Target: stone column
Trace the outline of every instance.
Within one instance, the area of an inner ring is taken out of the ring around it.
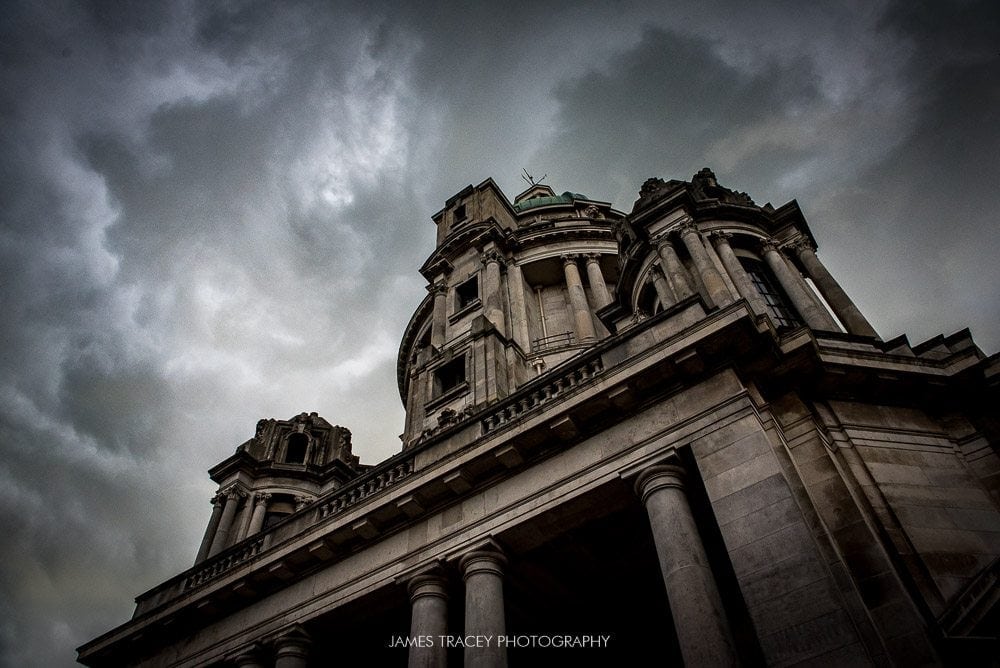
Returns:
[[[494,639],[505,634],[505,621],[503,591],[503,571],[507,559],[496,551],[478,550],[467,554],[459,561],[465,584],[465,635],[491,635]],[[466,647],[464,651],[464,667],[469,668],[506,668],[506,647],[494,642],[488,647]]]
[[[837,327],[831,316],[820,308],[809,293],[810,288],[802,278],[798,271],[791,268],[772,240],[767,240],[761,243],[761,252],[765,261],[794,306],[798,313],[810,328],[827,331],[837,331]]]
[[[196,564],[204,560],[208,555],[218,528],[223,511],[224,499],[223,495],[220,493],[212,497],[211,501],[213,508],[210,520],[195,560]]]
[[[703,284],[708,292],[711,306],[722,306],[732,301],[732,297],[724,281],[713,263],[706,250],[700,234],[694,222],[689,220],[681,226],[680,231],[681,238],[691,257]]]
[[[484,309],[484,314],[502,336],[506,338],[507,334],[501,290],[500,268],[504,261],[499,252],[493,250],[482,253],[481,260],[485,269],[485,276],[483,289]]]
[[[593,299],[595,300],[595,309],[599,309],[607,305],[612,301],[600,266],[600,254],[594,253],[586,255],[586,269]]]
[[[275,651],[275,668],[307,668],[311,640],[306,632],[300,626],[296,625],[275,639],[274,643]]]
[[[427,290],[433,295],[433,309],[431,329],[431,345],[435,350],[439,350],[444,346],[446,328],[447,312],[447,286],[444,281],[439,281],[427,286]]]
[[[267,506],[271,498],[271,494],[265,493],[258,493],[255,498],[253,512],[248,530],[248,535],[255,535],[261,531],[266,517]]]
[[[407,583],[411,604],[411,616],[410,637],[431,636],[435,639],[430,647],[413,646],[409,648],[408,659],[408,668],[439,668],[447,665],[447,647],[439,640],[439,636],[447,635],[447,582],[442,573],[436,571],[415,576]]]
[[[662,268],[661,264],[654,264],[651,268],[651,273],[653,281],[654,287],[665,310],[676,302],[673,292]]]
[[[724,610],[684,489],[684,471],[680,466],[658,465],[645,470],[636,480],[635,488],[647,511],[678,640],[685,666],[736,666],[737,658]]]
[[[878,334],[839,284],[815,254],[814,250],[809,242],[804,239],[792,247],[797,251],[800,260],[807,273],[849,333],[858,335],[878,338]]]
[[[525,353],[530,353],[530,342],[524,280],[520,266],[512,263],[508,268],[508,285],[511,298],[511,327],[513,339]]]
[[[712,234],[711,238],[722,263],[733,282],[740,296],[748,301],[753,312],[759,314],[767,313],[765,302],[755,287],[730,245],[731,233],[719,231]]]
[[[592,341],[596,338],[596,334],[590,309],[576,262],[576,255],[562,255],[566,285],[574,318],[578,340],[582,342]]]
[[[692,295],[694,291],[687,276],[687,272],[679,258],[668,235],[663,235],[653,241],[656,243],[658,253],[661,259],[661,266],[677,300],[680,301]]]
[[[225,503],[222,515],[208,555],[210,557],[215,555],[227,546],[228,539],[232,529],[233,520],[237,510],[242,493],[235,487],[231,487],[222,494],[225,496]]]

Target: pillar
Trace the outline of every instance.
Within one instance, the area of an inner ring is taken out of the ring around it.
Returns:
[[[439,281],[427,286],[427,290],[433,295],[433,306],[431,330],[431,345],[435,350],[439,350],[444,346],[447,315],[447,286],[443,281]]]
[[[849,333],[858,335],[878,338],[878,334],[839,284],[817,257],[813,248],[807,241],[803,239],[793,247],[797,252],[800,260],[807,273],[834,312],[843,324]]]
[[[195,561],[196,564],[204,560],[208,555],[219,525],[223,510],[224,502],[224,496],[220,493],[212,497],[211,502],[213,506],[212,513]]]
[[[767,313],[766,304],[749,277],[733,250],[730,243],[731,233],[718,231],[712,234],[710,238],[714,243],[715,248],[723,265],[733,282],[739,295],[747,300],[753,312],[757,314]]]
[[[672,289],[660,264],[654,264],[651,268],[651,273],[655,289],[664,308],[665,309],[676,303]]]
[[[513,339],[525,353],[530,352],[530,343],[524,278],[520,266],[512,263],[508,268],[508,285],[511,298],[511,327]]]
[[[595,331],[589,305],[576,262],[576,255],[563,255],[564,274],[571,307],[573,313],[577,337],[580,342],[593,341],[596,337]]]
[[[501,290],[500,268],[504,261],[497,251],[493,250],[482,254],[481,259],[485,269],[485,277],[483,289],[484,305],[484,314],[502,336],[506,338],[507,334]]]
[[[494,639],[505,634],[505,621],[503,591],[503,570],[507,560],[501,553],[489,550],[476,550],[462,557],[460,564],[465,584],[465,635],[491,635]],[[493,642],[489,647],[466,647],[464,651],[464,667],[469,668],[506,668],[506,647]]]
[[[612,301],[600,266],[600,254],[593,253],[586,256],[586,268],[592,296],[595,302],[595,309],[599,309],[607,305]]]
[[[447,634],[447,582],[442,573],[435,571],[414,576],[408,583],[408,589],[411,605],[411,614],[410,637],[429,636],[434,637],[434,642],[429,647],[413,646],[409,648],[408,661],[408,668],[437,668],[447,666],[447,649],[444,643],[440,642],[439,637]]]
[[[732,301],[732,297],[725,283],[708,254],[701,237],[694,222],[689,220],[681,226],[680,231],[681,238],[690,255],[703,284],[709,294],[710,306],[722,306]]]
[[[248,530],[248,535],[255,535],[261,531],[266,517],[266,512],[268,504],[272,495],[265,493],[259,493],[255,496],[253,512]]]
[[[668,235],[664,235],[655,240],[658,253],[661,259],[661,266],[677,300],[680,301],[690,296],[694,293],[687,276],[687,272],[679,258]]]
[[[235,487],[231,487],[222,493],[225,498],[225,503],[221,518],[208,555],[210,557],[218,553],[227,546],[229,536],[232,529],[233,520],[237,510],[242,493]]]
[[[275,651],[275,668],[307,668],[311,640],[306,632],[300,626],[296,625],[275,639],[274,643]]]
[[[837,327],[831,316],[820,308],[809,293],[810,289],[797,271],[792,269],[777,248],[773,241],[767,240],[761,244],[761,251],[765,261],[803,320],[811,328],[827,331],[837,331]]]
[[[684,489],[684,469],[673,465],[657,465],[646,470],[636,479],[635,489],[647,511],[678,640],[685,666],[731,666],[738,662],[724,610]]]

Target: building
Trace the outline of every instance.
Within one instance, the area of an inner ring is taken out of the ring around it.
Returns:
[[[816,256],[814,239],[795,201],[776,209],[719,185],[708,168],[687,181],[648,179],[629,215],[583,195],[534,185],[510,202],[491,179],[457,193],[435,217],[438,245],[421,269],[429,290],[406,328],[398,357],[398,386],[407,410],[400,453],[374,466],[361,465],[351,450],[350,432],[314,414],[258,422],[255,435],[209,472],[220,488],[194,567],[138,597],[134,619],[79,648],[84,665],[290,667],[349,664],[430,666],[635,665],[651,656],[686,665],[965,665],[995,661],[1000,610],[1000,442],[996,356],[985,357],[966,330],[912,346],[904,337],[884,342]]]

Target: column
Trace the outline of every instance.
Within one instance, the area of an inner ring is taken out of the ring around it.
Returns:
[[[507,332],[502,302],[500,268],[504,261],[499,252],[493,250],[482,253],[481,260],[485,269],[485,277],[483,289],[484,303],[484,314],[502,336],[506,338]]]
[[[722,306],[732,301],[731,295],[724,281],[708,255],[699,232],[694,222],[690,220],[681,225],[680,231],[681,238],[687,249],[705,287],[709,294],[710,306]]]
[[[757,314],[763,314],[767,312],[765,303],[731,247],[730,241],[732,234],[721,231],[712,233],[711,238],[722,263],[733,282],[740,296],[749,302],[751,310]]]
[[[505,622],[503,592],[503,570],[506,563],[505,557],[497,551],[478,550],[467,554],[459,561],[465,584],[465,635],[492,635],[494,639],[505,634]],[[494,643],[484,648],[466,647],[464,651],[464,667],[469,668],[506,668],[506,647]]]
[[[804,239],[792,247],[797,251],[800,260],[807,273],[849,333],[858,335],[878,338],[878,334],[839,284],[817,257],[814,250],[809,242]]]
[[[413,646],[409,648],[408,661],[409,668],[437,668],[447,666],[447,647],[439,640],[439,636],[447,635],[447,582],[443,574],[436,570],[415,576],[408,582],[408,589],[411,605],[411,616],[410,637],[425,636],[432,636],[435,642],[429,647]]]
[[[771,239],[761,243],[761,252],[765,261],[803,320],[811,328],[827,331],[837,331],[837,327],[831,316],[819,307],[808,292],[809,288],[798,272],[790,267]]]
[[[687,277],[687,272],[679,258],[668,235],[664,235],[654,240],[661,260],[661,265],[666,277],[669,282],[677,301],[681,301],[695,293]]]
[[[308,496],[300,495],[293,498],[295,513],[300,511],[313,501],[313,498]]]
[[[232,529],[233,520],[237,510],[242,493],[234,486],[223,492],[225,499],[224,509],[208,555],[210,557],[218,553],[227,546],[229,536]]]
[[[530,352],[530,343],[524,279],[520,266],[512,263],[508,268],[508,285],[511,298],[511,323],[512,337],[525,354]]]
[[[311,641],[307,633],[298,625],[296,625],[275,639],[274,643],[275,651],[275,668],[307,668],[309,652]]]
[[[685,666],[736,666],[737,658],[724,610],[684,489],[684,469],[673,465],[657,465],[646,470],[636,479],[635,488],[647,511],[678,640]]]
[[[440,350],[443,346],[445,339],[445,331],[447,316],[447,286],[444,281],[439,281],[427,286],[427,290],[433,295],[433,308],[431,330],[431,346],[436,350]]]
[[[595,302],[595,310],[603,307],[607,305],[612,301],[600,266],[600,254],[593,253],[586,256],[586,268],[592,296]]]
[[[208,556],[212,543],[217,531],[223,510],[224,498],[221,493],[212,497],[211,501],[213,508],[210,520],[195,560],[196,564],[204,560]]]
[[[580,342],[593,341],[596,337],[595,331],[589,305],[576,262],[576,255],[562,255],[565,279],[571,307],[573,313],[577,337]]]
[[[271,498],[271,494],[265,493],[258,493],[255,498],[254,503],[254,507],[248,531],[248,535],[255,535],[261,531],[266,517],[266,512],[268,504]]]
[[[653,281],[654,287],[660,300],[663,305],[664,309],[668,308],[676,302],[673,293],[662,267],[659,263],[654,263],[650,271]]]

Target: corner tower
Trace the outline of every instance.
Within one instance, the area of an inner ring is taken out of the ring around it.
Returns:
[[[557,194],[547,185],[535,184],[510,202],[491,179],[457,193],[433,218],[437,231],[437,247],[419,271],[428,282],[426,296],[407,326],[398,357],[398,385],[407,413],[403,439],[405,449],[489,404],[506,398],[527,382],[607,336],[609,332],[596,313],[611,303],[618,274],[615,228],[625,216],[604,203],[578,193]]]

